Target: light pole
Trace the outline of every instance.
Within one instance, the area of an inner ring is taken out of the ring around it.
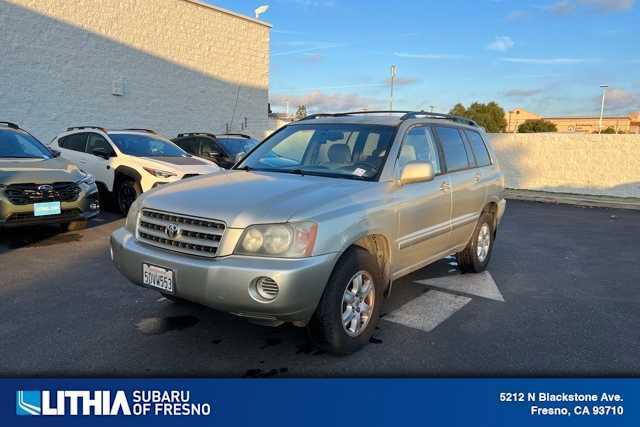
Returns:
[[[602,97],[601,108],[599,124],[599,134],[601,134],[602,130],[603,120],[605,101],[606,90],[608,87],[608,85],[600,85],[600,88],[602,88]]]
[[[396,66],[392,64],[391,68],[390,85],[390,110],[393,110],[393,102],[394,90],[394,86],[397,70]]]

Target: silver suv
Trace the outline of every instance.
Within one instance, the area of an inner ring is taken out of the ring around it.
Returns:
[[[385,295],[389,294],[393,281],[451,254],[456,254],[463,272],[479,272],[485,269],[490,259],[497,228],[506,206],[503,196],[504,179],[483,130],[470,119],[433,113],[384,111],[312,115],[281,128],[255,148],[231,170],[154,189],[138,198],[130,209],[125,226],[115,231],[111,238],[113,262],[131,282],[157,290],[171,299],[186,299],[265,324],[278,325],[287,322],[307,327],[316,344],[335,353],[350,354],[366,344],[374,331]]]

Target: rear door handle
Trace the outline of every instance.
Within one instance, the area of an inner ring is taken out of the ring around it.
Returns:
[[[441,187],[440,185],[440,190],[444,192],[449,191],[450,189],[450,185],[446,182],[442,182]]]

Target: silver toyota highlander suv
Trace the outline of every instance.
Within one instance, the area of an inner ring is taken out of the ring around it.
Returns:
[[[112,257],[117,268],[133,283],[154,289],[171,299],[189,300],[272,326],[287,322],[307,327],[312,339],[321,347],[340,354],[352,353],[367,343],[377,323],[384,297],[390,292],[393,281],[449,255],[456,253],[462,272],[483,272],[490,259],[496,230],[505,208],[503,175],[484,131],[470,119],[433,113],[396,111],[316,114],[283,127],[259,145],[229,171],[159,187],[139,197],[131,207],[124,227],[115,231],[111,237]]]

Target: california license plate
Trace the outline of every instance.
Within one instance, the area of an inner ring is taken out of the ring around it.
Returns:
[[[57,215],[61,214],[61,206],[59,201],[54,202],[34,203],[34,216],[38,216]]]
[[[145,263],[143,263],[143,284],[160,290],[167,293],[175,293],[174,273],[173,270]]]

